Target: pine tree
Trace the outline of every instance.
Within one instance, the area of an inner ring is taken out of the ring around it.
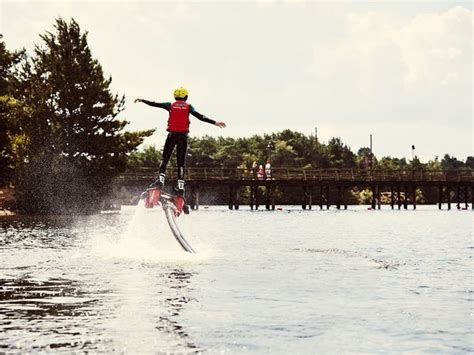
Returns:
[[[154,130],[133,132],[123,131],[128,122],[116,118],[123,109],[125,98],[110,91],[111,78],[105,78],[101,65],[92,56],[87,40],[87,32],[82,33],[78,24],[73,19],[68,23],[59,17],[55,25],[56,32],[40,35],[44,45],[35,47],[34,56],[23,64],[22,77],[18,86],[18,96],[23,108],[21,116],[22,130],[27,139],[24,159],[18,175],[17,186],[18,203],[21,209],[30,212],[55,212],[63,213],[96,211],[99,207],[100,201],[108,191],[114,177],[126,168],[127,155],[143,142],[144,138],[152,134]]]
[[[14,66],[20,59],[24,51],[14,52],[7,51],[5,42],[1,39],[4,37],[0,34],[0,187],[8,184],[12,177],[13,167],[12,137],[16,127],[12,113],[14,106],[14,100],[11,95],[12,91],[12,83],[15,79],[13,71]]]

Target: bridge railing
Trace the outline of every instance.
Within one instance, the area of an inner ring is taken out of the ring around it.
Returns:
[[[379,182],[387,181],[412,182],[474,182],[474,171],[466,170],[425,171],[423,170],[395,170],[375,169],[371,170],[359,169],[313,169],[291,168],[272,168],[269,175],[265,173],[261,175],[251,169],[203,167],[190,167],[186,169],[186,180],[190,181],[194,180],[205,181],[237,181],[260,180],[301,181],[335,181],[342,182],[346,181]],[[149,181],[157,177],[156,169],[150,168],[141,168],[125,172],[118,179],[124,181]],[[169,178],[176,179],[176,170],[168,171]]]

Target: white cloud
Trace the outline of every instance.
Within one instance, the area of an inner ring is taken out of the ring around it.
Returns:
[[[407,23],[396,17],[372,12],[348,15],[346,19],[347,36],[330,47],[316,47],[314,51],[315,60],[310,71],[327,78],[343,76],[347,80],[355,84],[358,91],[364,95],[379,95],[382,88],[378,78],[382,71],[386,85],[395,85],[401,90],[408,90],[424,88],[433,88],[450,84],[470,84],[470,77],[465,75],[472,73],[472,30],[473,16],[472,11],[462,7],[455,7],[443,13],[432,13],[416,15]]]
[[[465,74],[472,70],[472,34],[473,12],[463,7],[455,7],[444,13],[436,14],[419,14],[406,26],[400,29],[400,35],[396,39],[401,49],[403,59],[409,70],[408,74],[405,78],[407,85],[422,84],[433,86],[444,85],[450,82],[458,80],[465,80]]]

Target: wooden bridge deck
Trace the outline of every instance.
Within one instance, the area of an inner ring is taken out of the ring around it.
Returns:
[[[186,168],[186,184],[199,183],[215,184],[231,183],[247,185],[287,184],[308,185],[326,183],[347,183],[348,185],[371,184],[415,183],[419,185],[455,185],[460,183],[469,185],[474,183],[474,171],[465,170],[439,171],[407,170],[370,170],[348,169],[309,169],[287,168],[272,168],[270,176],[259,177],[254,172],[244,169],[212,168]],[[122,183],[147,183],[156,178],[155,168],[141,168],[127,172],[118,177],[118,181]],[[171,181],[176,179],[176,170],[169,173]]]
[[[192,167],[186,169],[186,177],[187,193],[191,206],[197,208],[199,204],[199,191],[206,186],[227,186],[229,190],[229,209],[239,209],[241,187],[250,187],[250,208],[258,208],[260,199],[264,198],[267,209],[275,209],[275,192],[277,187],[293,186],[302,188],[302,207],[310,209],[314,201],[322,209],[325,204],[328,209],[332,202],[339,208],[348,208],[345,198],[347,190],[355,188],[368,188],[372,191],[371,208],[380,208],[382,196],[390,189],[390,207],[407,208],[410,203],[415,209],[417,201],[416,193],[417,189],[423,187],[438,188],[438,203],[439,209],[446,202],[449,210],[451,206],[451,200],[455,195],[458,209],[462,203],[467,207],[471,195],[471,206],[474,210],[474,171],[466,170],[433,171],[415,170],[391,170],[325,169],[271,168],[271,174],[260,176],[247,169],[209,168],[205,167],[201,168]],[[116,181],[118,185],[143,188],[158,177],[154,168],[142,168],[127,172],[118,177]],[[168,169],[168,181],[176,180],[176,170]],[[259,191],[258,186],[265,186],[265,196]]]

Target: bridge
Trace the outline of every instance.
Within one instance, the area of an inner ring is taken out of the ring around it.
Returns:
[[[373,209],[381,207],[382,196],[389,200],[391,208],[400,207],[407,209],[410,204],[415,210],[417,202],[416,195],[417,188],[436,188],[438,192],[438,206],[441,210],[443,204],[447,203],[447,208],[451,210],[451,203],[455,202],[458,208],[467,208],[470,200],[471,208],[474,208],[474,171],[468,170],[450,170],[428,171],[422,170],[350,169],[314,169],[292,168],[274,168],[263,174],[247,169],[204,167],[188,167],[186,172],[187,198],[193,208],[199,208],[199,191],[204,187],[226,186],[229,192],[228,197],[228,204],[230,209],[239,209],[241,189],[249,186],[250,192],[248,200],[251,208],[257,208],[264,199],[266,209],[275,209],[275,191],[277,187],[300,187],[302,208],[311,209],[313,205],[329,208],[332,204],[339,208],[347,208],[347,191],[354,188],[364,189],[368,188],[372,191],[371,205]],[[158,177],[154,168],[140,168],[128,171],[117,178],[116,183],[120,186],[133,186],[142,188]],[[168,170],[169,181],[174,184],[176,180],[176,170]]]

